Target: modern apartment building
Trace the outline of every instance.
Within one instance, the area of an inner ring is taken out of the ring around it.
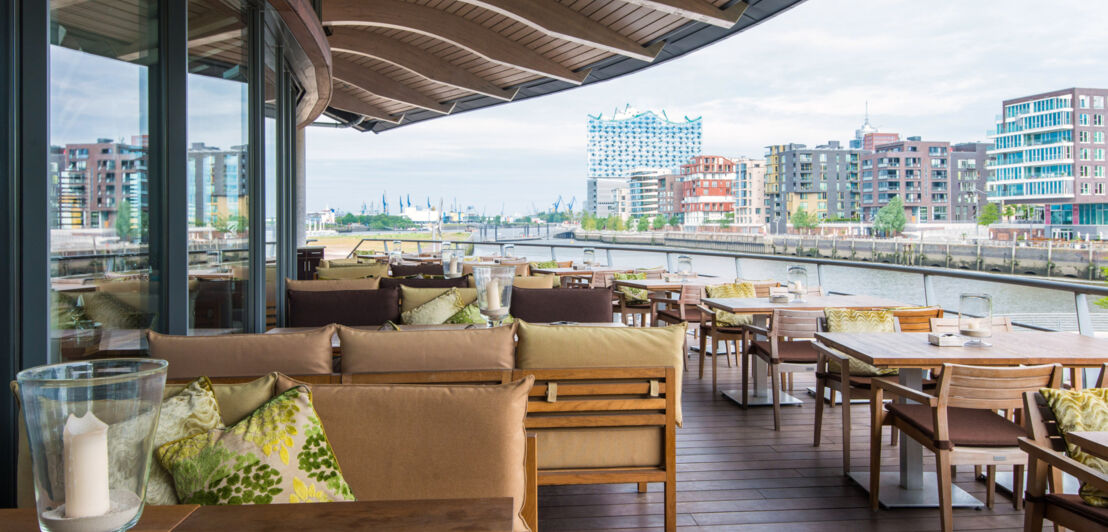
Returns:
[[[135,136],[130,143],[117,142],[111,139],[102,138],[93,143],[77,143],[51,147],[51,194],[58,201],[51,218],[54,227],[64,229],[114,227],[119,206],[124,201],[128,202],[132,210],[132,217],[128,222],[137,229],[140,222],[139,211],[148,209],[147,149],[145,136]]]
[[[987,187],[990,201],[998,202],[1044,205],[1046,221],[1053,226],[1053,235],[1060,236],[1097,232],[1098,225],[1108,225],[1108,166],[1105,137],[1108,132],[1105,119],[1108,89],[1069,88],[1005,100],[992,133]]]
[[[631,171],[629,175],[630,217],[653,216],[659,214],[659,186],[661,177],[666,174],[666,170],[654,168],[639,168]]]
[[[733,195],[735,199],[735,219],[733,225],[739,232],[748,233],[763,233],[765,228],[764,209],[765,193],[764,195],[766,167],[765,161],[761,159],[752,159],[744,157],[731,158],[736,168],[736,177],[733,189]]]
[[[677,185],[678,209],[685,225],[696,226],[712,223],[717,223],[725,219],[728,213],[733,213],[735,200],[733,190],[736,180],[736,163],[730,159],[720,156],[698,156],[692,158],[688,163],[681,166]]]
[[[957,152],[948,141],[924,141],[919,137],[908,137],[907,140],[878,145],[873,153],[864,153],[861,157],[861,211],[863,220],[871,222],[879,209],[897,195],[902,198],[908,223],[971,221],[976,214],[975,204],[981,200],[972,193],[981,185],[980,174],[976,169],[984,166],[986,156],[985,145],[978,143],[958,144]]]
[[[590,115],[588,121],[588,177],[609,178],[626,178],[632,170],[639,168],[670,168],[685,164],[690,158],[700,154],[702,139],[702,118],[671,120],[665,112],[655,113],[651,111],[640,112],[627,105],[623,110],[616,110],[610,118],[602,114],[594,116]]]
[[[988,143],[974,142],[952,144],[951,149],[950,173],[951,171],[950,212],[951,220],[955,222],[975,222],[980,211],[989,202],[986,194],[988,149],[992,146]]]
[[[859,162],[862,150],[843,147],[838,141],[830,141],[826,144],[810,148],[805,145],[793,143],[767,146],[765,174],[765,196],[766,222],[771,232],[780,233],[787,232],[790,216],[801,208],[820,219],[837,218],[852,218],[858,215],[858,192]]]
[[[246,190],[247,184],[247,176],[245,171],[246,157],[246,146],[233,146],[228,150],[196,143],[188,150],[187,173],[187,184],[188,204],[192,210],[189,214],[189,223],[195,226],[210,226],[220,219],[228,221],[234,217],[247,215],[248,209]]]
[[[589,177],[587,181],[587,185],[585,205],[585,212],[598,217],[605,217],[618,213],[617,196],[620,190],[629,188],[627,180],[622,178],[605,178]]]

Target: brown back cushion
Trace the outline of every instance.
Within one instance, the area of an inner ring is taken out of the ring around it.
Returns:
[[[399,291],[395,288],[372,290],[302,291],[288,290],[289,314],[289,327],[311,327],[334,323],[353,326],[360,325],[381,325],[388,321],[398,322],[400,318],[399,301]]]
[[[442,264],[426,263],[407,265],[402,264],[392,265],[391,268],[392,276],[399,277],[423,274],[426,275],[443,275],[444,271]]]
[[[363,290],[375,290],[379,288],[379,278],[365,278],[363,279],[335,280],[300,280],[286,279],[286,290],[309,291]]]
[[[280,334],[238,334],[214,336],[186,336],[164,335],[152,331],[148,333],[150,357],[168,360],[169,364],[167,377],[171,379],[205,376],[213,377],[230,376],[260,376],[274,371],[294,375],[329,374],[332,370],[332,350],[331,339],[334,332],[334,326],[326,326],[312,331]]]
[[[452,279],[418,279],[388,278],[382,278],[380,282],[380,288],[395,288],[402,285],[411,287],[426,288],[449,288],[453,287],[462,288],[468,287],[468,280],[464,277]]]
[[[514,369],[515,328],[510,326],[485,329],[405,331],[368,331],[339,326],[339,335],[343,352],[342,373],[359,373],[405,371],[431,371],[481,369]]]
[[[612,322],[613,318],[612,292],[609,288],[596,289],[562,290],[532,289],[513,287],[510,312],[515,318],[534,323],[546,323],[560,321],[570,321],[586,323]]]
[[[346,480],[357,500],[437,499],[464,497],[514,497],[515,530],[527,530],[519,515],[525,495],[525,443],[524,420],[527,404],[527,395],[533,384],[533,376],[524,380],[502,385],[444,385],[428,386],[392,385],[315,385],[311,387],[314,405]]]

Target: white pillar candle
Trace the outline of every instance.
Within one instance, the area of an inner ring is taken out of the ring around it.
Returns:
[[[490,279],[486,287],[486,310],[490,312],[498,311],[502,308],[499,282],[497,279]]]
[[[65,474],[65,517],[70,518],[91,517],[106,514],[110,509],[109,486],[109,471],[107,437],[108,425],[97,418],[91,411],[80,417],[70,414],[66,422],[63,433],[63,455]]]
[[[452,274],[461,274],[461,266],[456,255],[452,255],[450,261],[450,270]]]

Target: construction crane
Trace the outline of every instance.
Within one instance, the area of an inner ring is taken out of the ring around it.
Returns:
[[[567,205],[567,210],[570,215],[572,215],[574,206],[576,201],[576,197],[574,195]]]
[[[554,201],[553,208],[553,214],[557,214],[559,207],[561,204],[562,200],[562,196],[560,194],[555,202]]]

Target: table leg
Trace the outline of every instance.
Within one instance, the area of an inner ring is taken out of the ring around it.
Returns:
[[[900,486],[906,489],[917,490],[922,488],[923,482],[923,446],[911,438],[906,437],[901,439],[899,452],[900,456]],[[915,390],[922,390],[923,370],[916,368],[906,368],[899,371],[899,383]]]

